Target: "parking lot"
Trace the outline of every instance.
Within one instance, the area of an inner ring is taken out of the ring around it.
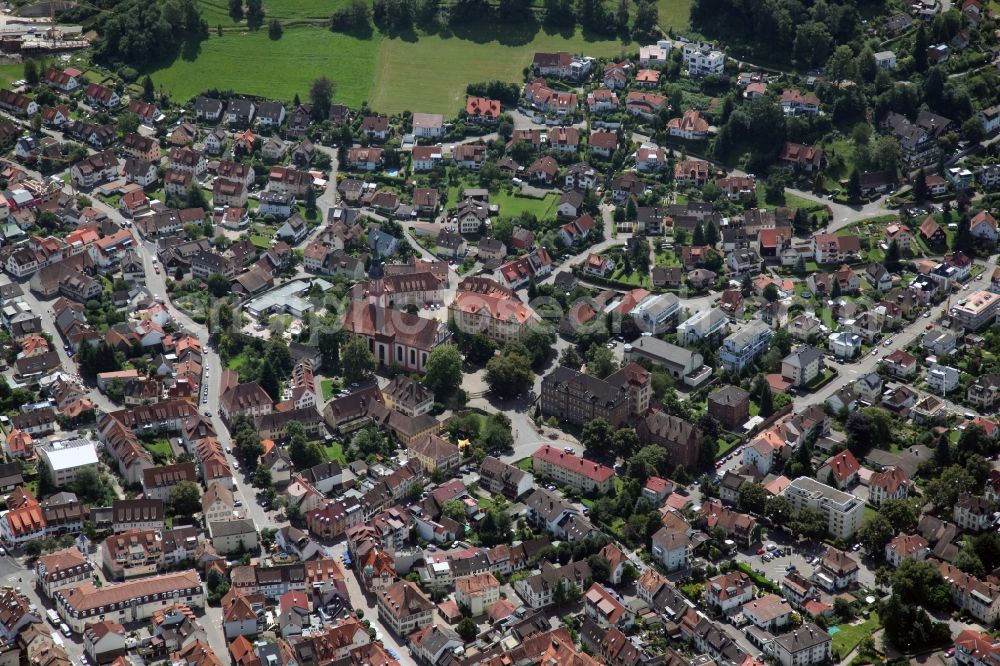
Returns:
[[[816,567],[810,560],[819,562],[813,558],[820,557],[825,550],[825,547],[812,547],[807,551],[797,551],[790,545],[777,546],[773,551],[766,551],[762,554],[751,554],[739,553],[737,560],[749,564],[752,568],[779,585],[782,578],[793,570],[788,567],[792,567],[802,575],[808,577]],[[771,541],[766,541],[767,545],[776,545]]]
[[[739,551],[736,560],[747,563],[752,568],[777,584],[791,571],[796,571],[808,579],[818,566],[819,560],[827,550],[827,545],[822,543],[804,543],[800,546],[779,531],[763,540],[763,553]],[[859,587],[872,588],[875,584],[874,572],[866,566],[860,551],[849,551],[848,554],[859,563]],[[767,551],[768,544],[775,545],[775,550]],[[824,594],[824,599],[830,601],[829,596]]]

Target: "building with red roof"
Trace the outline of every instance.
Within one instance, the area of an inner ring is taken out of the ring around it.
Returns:
[[[576,455],[545,444],[532,455],[534,473],[544,475],[561,484],[573,486],[583,492],[595,491],[602,494],[610,491],[614,474],[612,469],[602,464],[587,460]]]
[[[621,629],[630,626],[634,619],[634,615],[604,587],[594,582],[584,595],[584,609],[588,617],[603,628],[617,627]]]
[[[849,487],[857,483],[860,469],[860,465],[853,454],[848,449],[831,457],[817,470],[816,477],[825,483],[832,473],[833,484],[829,484],[841,489]]]
[[[497,121],[501,113],[501,105],[500,101],[479,97],[467,97],[466,112],[468,119],[475,122],[488,123],[492,123]]]
[[[650,476],[647,480],[642,489],[642,495],[654,505],[659,507],[663,503],[667,496],[671,491],[673,487],[669,482],[662,478],[657,476]]]
[[[869,502],[877,507],[884,501],[896,499],[906,499],[912,482],[904,470],[899,467],[894,467],[872,474],[869,483]]]

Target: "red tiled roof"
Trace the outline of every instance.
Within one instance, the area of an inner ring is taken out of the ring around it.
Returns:
[[[545,445],[536,450],[532,457],[582,475],[598,483],[605,482],[615,474],[612,469],[602,464],[593,462],[549,445]]]
[[[824,467],[829,466],[838,482],[842,482],[860,470],[860,465],[854,456],[849,450],[845,450],[829,458],[824,465]]]

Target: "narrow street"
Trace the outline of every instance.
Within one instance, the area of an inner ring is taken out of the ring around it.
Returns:
[[[376,630],[384,645],[396,653],[401,666],[416,666],[416,661],[411,655],[409,647],[379,621],[377,603],[372,595],[366,595],[361,588],[354,568],[345,568],[345,578],[349,596],[355,608],[363,610],[364,614],[364,619],[369,621]],[[330,548],[335,559],[340,560],[346,550],[346,543],[340,543]]]

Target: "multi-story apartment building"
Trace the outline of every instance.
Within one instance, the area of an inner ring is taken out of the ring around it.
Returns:
[[[205,593],[198,573],[194,569],[97,587],[91,582],[57,591],[55,595],[56,609],[63,621],[76,633],[82,633],[86,625],[98,621],[102,616],[105,620],[126,624],[139,622],[150,619],[156,611],[171,603],[182,603],[190,607],[204,607]]]
[[[159,499],[165,502],[169,500],[174,487],[181,481],[189,481],[197,484],[197,472],[194,462],[182,462],[143,470],[143,491],[146,498]]]
[[[513,584],[514,589],[529,608],[541,608],[553,603],[554,591],[561,585],[566,592],[575,587],[582,594],[585,583],[592,578],[592,571],[586,561],[572,562],[563,566],[556,566],[543,559],[539,568],[539,573],[517,581]]]
[[[1000,645],[993,636],[988,633],[978,631],[974,629],[967,629],[958,634],[954,641],[954,662],[961,666],[989,666],[1000,659]]]
[[[138,498],[134,499],[114,500],[112,504],[112,530],[117,533],[133,530],[163,530],[165,525],[164,502],[159,499],[152,499]]]
[[[680,302],[675,294],[659,294],[657,295],[649,295],[642,299],[629,313],[640,330],[658,335],[663,333],[676,324],[680,310]]]
[[[704,588],[704,599],[712,607],[726,612],[743,605],[754,597],[753,583],[745,573],[737,570],[717,576],[707,581]]]
[[[435,606],[420,590],[414,583],[404,580],[396,582],[390,587],[379,592],[377,599],[378,605],[378,612],[380,620],[400,636],[407,636],[419,629],[432,624]]]
[[[682,62],[687,68],[690,76],[704,76],[710,74],[720,74],[724,71],[725,53],[716,49],[709,43],[684,43],[682,50]]]
[[[1000,375],[993,373],[987,373],[976,378],[967,390],[966,401],[971,405],[980,409],[988,409],[993,407],[1000,399]]]
[[[726,385],[715,390],[707,396],[707,408],[708,414],[715,418],[725,428],[734,431],[749,419],[749,401],[750,393],[736,386]]]
[[[953,509],[953,518],[956,524],[964,530],[975,532],[983,531],[991,525],[992,519],[991,503],[984,498],[967,493],[961,493]]]
[[[500,583],[493,574],[487,572],[460,577],[455,580],[455,598],[460,607],[467,607],[472,616],[475,617],[483,614],[488,607],[500,599]]]
[[[42,590],[50,599],[58,590],[84,582],[92,578],[94,569],[92,563],[74,546],[40,557],[36,562],[35,567],[36,578]]]
[[[454,321],[460,330],[469,334],[482,333],[501,345],[509,341],[521,339],[530,326],[538,323],[539,319],[532,309],[523,304],[515,295],[504,296],[497,292],[487,293],[468,291],[459,291],[449,307],[449,318]]]
[[[968,331],[978,331],[991,325],[996,321],[998,309],[1000,309],[1000,295],[989,291],[977,291],[963,298],[956,304],[951,307],[950,313],[954,321]]]
[[[536,475],[545,475],[559,483],[572,486],[583,492],[595,491],[602,494],[610,491],[614,474],[612,469],[602,464],[587,460],[576,455],[545,444],[532,455],[533,469]]]
[[[773,642],[774,654],[781,666],[807,666],[826,662],[832,657],[832,639],[831,635],[811,622],[806,622],[797,629],[777,637]]]
[[[720,362],[727,371],[734,373],[740,373],[751,364],[761,354],[765,351],[774,334],[773,329],[761,320],[753,320],[742,328],[730,334],[723,340],[719,355]]]
[[[961,372],[957,368],[937,363],[932,363],[928,369],[926,380],[928,389],[935,394],[945,396],[959,387]]]
[[[110,580],[125,580],[152,575],[157,572],[163,560],[163,547],[161,533],[156,530],[127,530],[129,531],[107,537],[101,545],[102,559],[105,572]]]
[[[685,532],[663,527],[651,537],[651,555],[666,571],[675,571],[689,567],[690,558],[694,543],[690,536]]]
[[[479,470],[481,487],[491,493],[500,494],[510,499],[514,499],[530,491],[534,485],[534,475],[491,456],[487,456],[483,461]]]
[[[629,406],[628,393],[621,387],[600,379],[563,366],[559,366],[543,378],[541,393],[541,410],[543,414],[565,420],[577,425],[581,425],[595,418],[602,417],[614,425],[619,425],[627,418]]]
[[[629,413],[638,416],[644,415],[648,411],[652,398],[652,388],[651,373],[637,363],[628,362],[619,370],[606,378],[605,381],[613,386],[620,386],[627,392]]]
[[[431,472],[438,470],[446,471],[459,466],[461,455],[459,447],[447,441],[435,434],[428,434],[415,439],[407,445],[407,454],[419,461],[426,471]]]
[[[884,553],[886,561],[894,568],[898,568],[905,559],[925,560],[930,551],[928,542],[921,535],[899,534],[886,545]]]
[[[829,534],[836,538],[848,539],[861,527],[864,511],[864,502],[855,496],[838,490],[808,477],[799,477],[791,482],[784,492],[795,510],[807,507],[818,510],[827,517]]]

